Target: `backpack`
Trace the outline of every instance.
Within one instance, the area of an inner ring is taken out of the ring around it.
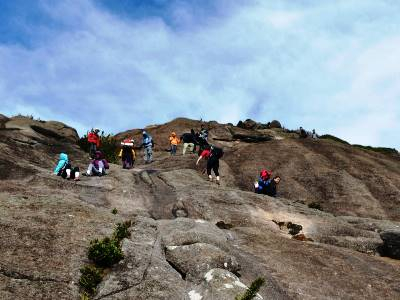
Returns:
[[[215,145],[211,151],[212,155],[219,159],[223,157],[224,153],[223,149],[221,148],[215,147]]]

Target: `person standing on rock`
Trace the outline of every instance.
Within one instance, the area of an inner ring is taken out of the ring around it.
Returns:
[[[91,158],[94,158],[95,156],[95,152],[99,149],[100,145],[100,138],[99,134],[100,130],[97,128],[93,129],[88,134],[89,152]]]
[[[315,129],[313,129],[312,134],[312,139],[318,139],[318,137],[316,133]]]
[[[304,127],[300,127],[299,132],[300,138],[307,138],[308,136],[307,132],[302,128]]]
[[[206,148],[201,154],[196,163],[196,165],[198,165],[202,158],[208,159],[207,162],[207,174],[210,182],[214,181],[213,180],[211,171],[212,169],[216,177],[216,182],[219,186],[220,182],[219,169],[219,159],[223,156],[223,152],[224,153],[222,149],[215,146],[211,146],[210,148]]]
[[[151,136],[145,131],[143,131],[143,136],[142,147],[144,147],[144,160],[146,164],[149,163],[151,163],[153,160],[153,154],[152,150],[153,146],[153,140]]]
[[[65,179],[72,179],[76,181],[80,180],[79,179],[79,175],[80,175],[78,167],[73,168],[70,163],[68,159],[68,155],[64,153],[60,153],[59,161],[56,166],[53,173],[58,176],[60,176]]]
[[[201,128],[199,136],[207,142],[208,142],[208,130],[203,126],[205,125],[201,125]]]
[[[134,144],[134,140],[131,138],[127,138],[121,142],[122,149],[120,150],[119,157],[121,157],[123,166],[123,169],[130,169],[132,168],[136,158],[136,154],[133,148]]]
[[[192,128],[190,133],[184,133],[181,137],[180,139],[183,141],[183,155],[185,155],[187,150],[190,152],[193,152],[196,141],[195,133],[193,129]]]
[[[172,132],[169,138],[171,155],[176,155],[177,147],[180,142],[180,140],[177,136],[175,132]]]

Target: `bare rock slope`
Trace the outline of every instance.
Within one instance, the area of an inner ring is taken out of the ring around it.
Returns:
[[[208,182],[195,163],[196,155],[170,157],[166,151],[169,133],[174,130],[179,134],[201,126],[194,120],[178,119],[166,124],[148,127],[156,142],[155,163],[145,166],[140,157],[134,170],[124,170],[113,164],[107,176],[86,178],[77,183],[64,180],[50,174],[59,152],[67,150],[75,164],[85,168],[88,156],[76,146],[77,135],[73,129],[60,123],[35,121],[27,119],[2,118],[0,132],[0,208],[1,218],[0,299],[79,299],[79,270],[87,261],[86,251],[90,240],[107,236],[112,232],[115,223],[132,219],[131,236],[122,242],[124,259],[109,270],[97,290],[94,299],[235,299],[256,277],[265,277],[266,283],[259,292],[257,299],[398,299],[400,295],[398,280],[400,265],[398,260],[382,256],[398,254],[400,165],[399,158],[357,149],[331,141],[300,140],[280,129],[248,130],[214,122],[208,123],[211,141],[225,148],[225,154],[221,162],[222,186]],[[251,192],[251,185],[261,167],[271,168],[283,177],[280,194],[276,199]],[[140,129],[118,134],[119,139],[129,135],[140,138]],[[308,208],[311,202],[320,204],[324,211]],[[117,216],[110,212],[117,207]]]

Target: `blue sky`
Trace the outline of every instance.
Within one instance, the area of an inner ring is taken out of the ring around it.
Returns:
[[[63,121],[77,128],[80,133],[94,126],[115,133],[124,130],[167,121],[179,116],[236,123],[240,119],[252,118],[264,122],[278,118],[287,128],[316,128],[318,133],[330,133],[354,143],[399,148],[400,116],[400,0],[340,0],[334,1],[292,0],[190,0],[92,0],[66,0],[0,1],[0,112],[9,115],[20,113],[33,115],[41,118]]]

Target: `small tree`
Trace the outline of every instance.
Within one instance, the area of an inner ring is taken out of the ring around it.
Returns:
[[[119,145],[117,140],[114,136],[113,134],[107,134],[107,135],[102,131],[100,137],[100,146],[99,150],[103,153],[107,161],[111,163],[117,163],[118,161],[118,157],[117,153],[119,148]],[[88,137],[86,133],[85,135],[78,140],[78,144],[82,150],[88,153],[89,153],[90,146],[88,141]]]
[[[265,282],[265,279],[260,277],[251,283],[251,285],[243,295],[239,295],[235,297],[235,300],[250,300],[255,298],[261,287]]]

